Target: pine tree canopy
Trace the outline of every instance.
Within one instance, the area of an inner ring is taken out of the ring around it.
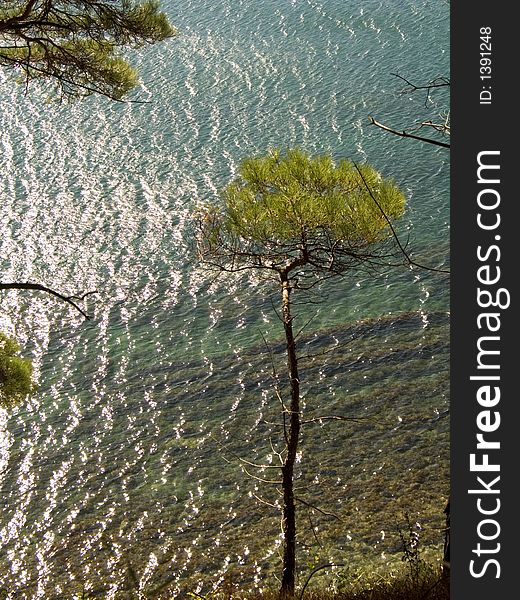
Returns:
[[[204,207],[199,225],[201,231],[199,246],[202,259],[227,269],[232,262],[232,270],[244,268],[265,268],[282,269],[296,261],[316,271],[331,271],[344,270],[354,262],[373,259],[380,255],[380,245],[392,235],[390,222],[404,214],[405,197],[392,180],[383,178],[375,169],[366,164],[358,166],[344,158],[336,163],[329,155],[313,157],[299,149],[291,149],[284,153],[275,149],[264,156],[249,158],[243,161],[238,170],[238,176],[222,191],[222,205]]]
[[[50,80],[57,88],[60,96],[75,97],[97,93],[119,100],[139,83],[137,72],[121,55],[122,50],[159,42],[174,35],[175,31],[156,0],[0,0],[0,66],[14,72],[26,86],[34,79]]]

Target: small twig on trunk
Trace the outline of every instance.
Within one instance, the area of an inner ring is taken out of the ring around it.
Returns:
[[[258,501],[263,504],[275,509],[279,511],[280,510],[280,506],[278,506],[275,504],[267,501],[256,494],[252,492],[251,491],[252,496]]]
[[[322,416],[320,417],[315,417],[310,419],[302,420],[301,425],[306,424],[334,420],[345,421],[349,421],[359,423],[369,421],[375,424],[384,424],[384,422],[366,417],[357,417],[331,416]]]

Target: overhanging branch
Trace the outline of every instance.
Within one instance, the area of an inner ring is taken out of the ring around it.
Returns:
[[[445,148],[451,148],[449,143],[439,141],[434,139],[416,135],[408,132],[404,130],[400,131],[391,128],[375,120],[373,117],[369,116],[370,123],[385,131],[389,132],[400,137],[406,138],[410,138],[434,145],[436,145]]]
[[[449,271],[442,269],[438,269],[433,267],[429,267],[413,261],[406,251],[399,239],[395,230],[391,222],[372,192],[359,168],[355,162],[354,165],[369,194],[378,207],[387,223],[398,246],[407,261],[411,266],[415,266],[419,268],[436,272],[449,273]]]
[[[79,296],[75,295],[65,295],[53,289],[38,283],[25,282],[0,282],[0,291],[5,290],[19,290],[42,291],[55,297],[71,305],[89,321],[91,317],[74,301],[81,301],[87,296],[98,292],[96,291],[89,291]]]

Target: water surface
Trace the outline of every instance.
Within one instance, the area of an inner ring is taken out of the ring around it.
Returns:
[[[436,1],[397,2],[224,0],[218,3],[185,0],[163,4],[180,33],[177,38],[134,55],[144,82],[135,97],[149,102],[120,104],[94,97],[71,105],[44,102],[46,92],[33,90],[27,98],[13,82],[0,81],[0,266],[3,280],[35,280],[67,293],[98,290],[85,301],[91,321],[47,297],[11,292],[1,295],[0,328],[18,337],[35,366],[40,391],[29,403],[1,416],[0,586],[13,598],[69,598],[84,585],[102,598],[136,597],[136,588],[153,593],[204,591],[226,573],[260,587],[279,566],[279,514],[274,506],[280,500],[275,489],[247,476],[239,459],[273,463],[280,448],[279,406],[273,388],[273,371],[284,376],[282,333],[275,311],[276,289],[253,280],[224,279],[211,282],[194,257],[190,216],[199,201],[218,201],[218,190],[230,180],[242,158],[275,147],[301,146],[308,151],[370,162],[386,176],[393,177],[407,194],[408,210],[397,230],[417,261],[449,269],[449,153],[389,135],[368,124],[369,114],[400,129],[435,114],[447,102],[446,91],[438,91],[436,108],[421,94],[401,94],[402,84],[392,72],[423,82],[449,72],[448,7]],[[399,552],[397,529],[406,511],[420,523],[425,544],[439,543],[443,503],[448,491],[449,283],[447,275],[415,269],[399,269],[327,282],[297,306],[296,328],[306,326],[300,337],[303,394],[308,419],[336,414],[353,420],[315,423],[304,429],[300,478],[302,499],[342,519],[301,506],[300,566],[305,573],[312,559],[383,563]]]

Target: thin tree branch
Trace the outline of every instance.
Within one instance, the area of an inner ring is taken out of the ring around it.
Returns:
[[[274,382],[274,388],[275,394],[279,401],[282,408],[282,414],[283,426],[284,438],[287,446],[288,442],[288,435],[285,416],[288,412],[282,397],[279,390],[278,379],[276,368],[274,362],[274,358],[273,353],[262,331],[259,331],[262,337],[270,356],[272,368],[272,375]]]
[[[88,320],[92,318],[74,301],[76,300],[82,301],[86,296],[97,293],[97,291],[90,291],[85,293],[80,296],[72,295],[65,295],[51,288],[37,283],[25,282],[26,283],[18,282],[0,282],[0,290],[9,290],[13,289],[18,290],[42,291],[51,295],[73,306],[78,311]]]
[[[425,266],[412,260],[408,254],[400,241],[394,228],[391,222],[388,218],[386,214],[372,192],[360,170],[356,163],[353,163],[358,173],[371,197],[373,199],[383,216],[386,221],[399,248],[409,264],[415,266],[419,268],[436,272],[449,273],[449,271],[443,269],[439,269],[432,267]]]
[[[211,434],[210,437],[220,446],[222,451],[228,452],[233,458],[241,463],[261,470],[264,469],[279,469],[282,467],[277,465],[263,464],[257,464],[242,458],[232,451],[227,448],[218,440]],[[225,461],[229,464],[232,462],[223,457]]]
[[[316,318],[318,313],[316,311],[300,329],[295,336],[295,340],[297,340],[299,337],[311,322]]]
[[[278,486],[282,485],[282,480],[268,480],[260,477],[251,473],[242,465],[242,468],[245,473],[251,478],[260,482],[272,485],[276,485]]]
[[[450,148],[450,144],[448,143],[412,134],[404,130],[400,131],[393,129],[377,121],[371,116],[368,117],[370,123],[378,127],[383,130],[404,138],[410,138],[445,148]]]
[[[416,85],[412,83],[404,77],[396,73],[390,73],[391,75],[396,77],[400,79],[410,86],[410,91],[421,90],[429,90],[433,88],[444,87],[450,87],[450,81],[446,78],[441,76],[436,78],[427,84],[421,85]]]
[[[281,465],[284,463],[283,452],[278,452],[274,447],[272,437],[269,438],[271,448],[274,454],[277,455]]]
[[[323,546],[317,535],[312,519],[311,514],[309,511],[307,514],[313,535],[316,542],[321,549]]]
[[[332,420],[339,421],[348,421],[352,422],[361,423],[367,421],[384,426],[384,422],[372,419],[369,417],[351,417],[337,416],[325,416],[317,417],[301,421],[301,425],[306,424]]]
[[[299,600],[302,600],[305,590],[311,579],[315,574],[321,570],[328,568],[335,567],[343,567],[346,565],[342,563],[327,563],[316,568],[311,572],[302,588],[299,598]]]
[[[337,515],[336,514],[325,511],[306,501],[305,501],[299,497],[295,496],[295,500],[324,515],[332,517],[337,520],[342,521],[342,519]]]
[[[265,500],[256,494],[252,492],[251,491],[252,496],[258,501],[261,503],[277,510],[280,510],[280,506],[278,506],[272,503]]]

